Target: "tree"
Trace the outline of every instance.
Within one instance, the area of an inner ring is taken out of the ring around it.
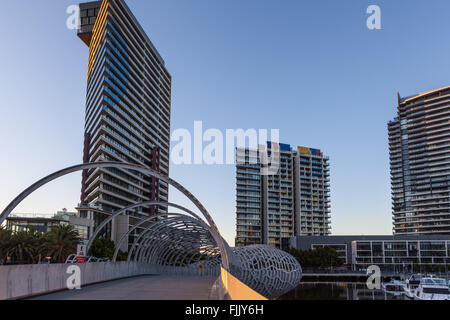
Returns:
[[[305,250],[289,249],[287,252],[297,259],[301,266],[305,268],[327,268],[331,266],[335,267],[343,265],[343,260],[339,256],[335,249],[325,246],[327,247]]]
[[[12,237],[12,232],[2,227],[0,227],[0,264],[5,264],[8,257],[11,251]]]
[[[78,233],[73,226],[69,225],[59,225],[57,226],[53,226],[48,234],[44,235],[46,238],[45,244],[47,255],[52,257],[52,261],[58,263],[64,263],[67,258],[70,254],[76,253],[77,247],[81,240]]]
[[[98,258],[105,258],[112,259],[115,251],[115,245],[113,241],[107,238],[98,238],[93,241],[93,242],[90,249],[88,254],[91,256]]]
[[[88,255],[98,258],[104,258],[113,259],[114,254],[116,249],[115,244],[113,241],[107,238],[96,238],[93,242],[89,251]],[[116,261],[127,261],[128,253],[120,250],[119,249]]]
[[[24,231],[20,231],[12,235],[10,239],[9,245],[8,256],[11,256],[12,260],[16,263],[27,264],[32,264],[37,262],[39,258],[39,254],[44,250],[44,244],[45,240],[42,234],[33,229]]]
[[[128,257],[128,253],[126,252],[122,252],[124,251],[119,250],[116,261],[127,261]]]

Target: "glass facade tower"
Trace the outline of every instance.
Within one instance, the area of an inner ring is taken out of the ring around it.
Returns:
[[[439,89],[404,98],[398,96],[398,118],[388,123],[390,154],[390,163],[394,228],[394,234],[450,234],[450,87]]]
[[[329,179],[329,158],[324,156],[320,150],[302,147],[293,150],[289,144],[279,144],[280,152],[280,168],[277,174],[266,176],[260,174],[261,167],[259,151],[252,151],[248,149],[238,149],[236,163],[236,246],[243,246],[255,244],[265,244],[281,249],[283,240],[294,236],[321,235],[330,235],[330,205],[329,194],[330,190]],[[268,154],[271,155],[272,143],[268,142]]]
[[[112,161],[130,163],[150,167],[168,176],[169,170],[171,92],[171,76],[166,69],[164,61],[123,0],[105,0],[80,4],[80,21],[78,36],[89,48],[85,124],[84,162]],[[109,168],[101,168],[83,172],[80,211],[85,215],[89,215],[98,224],[108,215],[128,205],[155,200],[168,201],[168,185],[134,171]],[[115,220],[105,232],[116,241],[128,228],[149,215],[167,211],[165,207],[159,208],[138,208],[129,215]]]

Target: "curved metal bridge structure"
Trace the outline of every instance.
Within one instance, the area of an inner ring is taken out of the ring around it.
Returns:
[[[41,187],[60,177],[79,171],[100,168],[114,168],[132,170],[164,181],[185,195],[195,206],[199,210],[199,214],[177,204],[159,201],[151,201],[134,204],[113,213],[96,228],[87,244],[86,252],[88,252],[93,242],[107,225],[117,217],[130,214],[135,209],[142,207],[160,206],[167,207],[169,211],[177,210],[183,213],[164,213],[147,217],[129,228],[117,243],[112,263],[117,263],[117,256],[123,243],[127,243],[130,235],[138,233],[129,247],[127,263],[132,264],[137,263],[152,266],[155,274],[172,274],[188,276],[220,276],[214,286],[219,293],[220,298],[225,297],[233,299],[256,299],[275,298],[297,286],[301,278],[301,267],[293,257],[279,250],[265,246],[254,246],[231,249],[221,235],[212,217],[200,201],[178,182],[149,168],[132,164],[113,162],[94,162],[81,164],[60,170],[41,179],[19,194],[0,214],[0,225],[24,199]]]

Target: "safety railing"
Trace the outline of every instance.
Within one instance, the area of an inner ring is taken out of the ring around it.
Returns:
[[[236,278],[223,268],[221,268],[221,284],[227,296],[231,300],[268,300],[268,299],[255,291]]]

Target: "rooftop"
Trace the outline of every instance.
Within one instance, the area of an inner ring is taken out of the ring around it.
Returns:
[[[400,103],[406,103],[425,96],[438,92],[443,90],[450,89],[450,86],[446,86],[441,88],[428,91],[414,95],[409,96],[401,98],[400,99]]]

